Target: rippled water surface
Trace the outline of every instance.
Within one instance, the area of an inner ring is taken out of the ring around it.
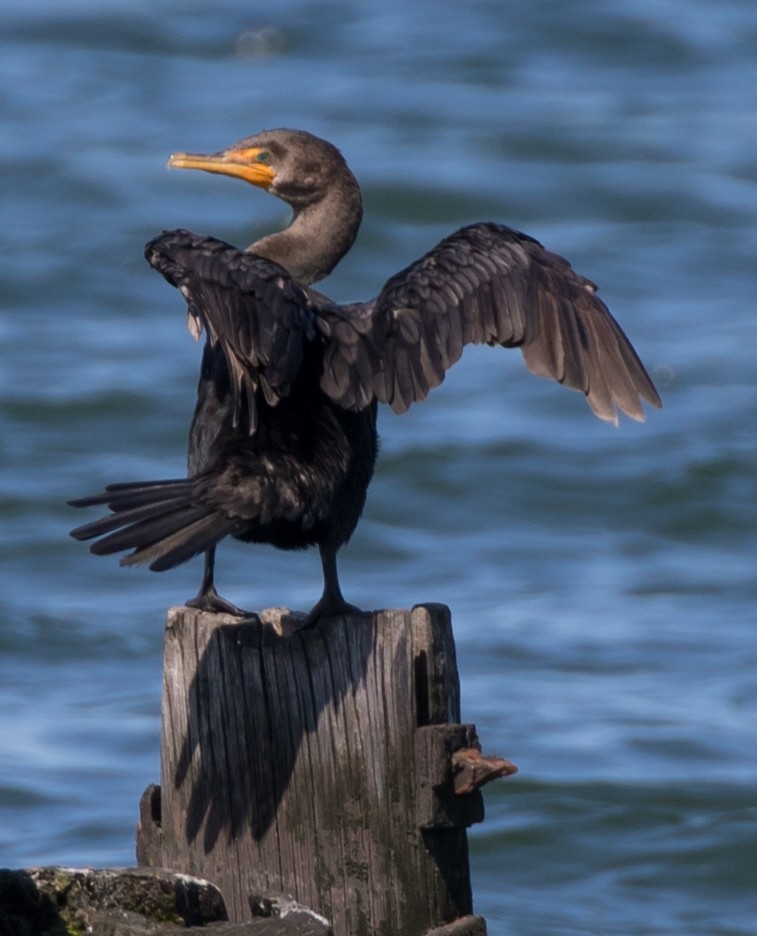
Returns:
[[[366,217],[360,239],[325,287],[339,299],[363,298],[457,225],[480,219],[503,221],[536,236],[595,281],[651,371],[666,405],[641,425],[625,420],[617,430],[593,419],[580,396],[527,374],[517,353],[471,348],[430,400],[400,418],[382,414],[383,453],[362,524],[342,557],[341,576],[349,599],[367,608],[444,601],[453,611],[466,721],[475,722],[486,748],[518,762],[518,777],[487,790],[487,820],[471,832],[475,906],[494,934],[750,934],[757,931],[757,664],[755,556],[757,552],[757,315],[757,6],[750,0],[524,2],[242,3],[0,1],[0,162],[3,172],[0,283],[0,543],[3,603],[0,612],[0,865],[133,863],[133,831],[139,794],[157,778],[162,623],[165,609],[196,591],[198,563],[158,576],[91,556],[66,533],[79,519],[63,502],[109,481],[181,475],[199,351],[183,329],[183,302],[142,260],[142,244],[162,228],[184,226],[243,244],[288,218],[283,205],[232,180],[164,171],[172,150],[214,150],[265,126],[301,126],[340,146],[364,186]],[[320,588],[317,557],[228,544],[219,556],[219,586],[242,605],[309,607]]]

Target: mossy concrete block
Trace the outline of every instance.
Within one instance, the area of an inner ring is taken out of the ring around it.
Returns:
[[[168,924],[170,929],[204,925],[227,919],[225,904],[219,890],[207,881],[165,870],[144,868],[105,870],[44,867],[18,871],[0,870],[0,932],[5,936],[76,936],[87,933],[121,936],[160,932],[158,928]]]
[[[216,886],[203,879],[163,869],[144,868],[100,870],[42,867],[23,870],[0,870],[0,936],[127,936],[176,936],[188,927],[201,927],[203,936],[333,936],[329,922],[289,898],[258,898],[254,908],[255,920],[245,923],[229,923],[223,897]]]

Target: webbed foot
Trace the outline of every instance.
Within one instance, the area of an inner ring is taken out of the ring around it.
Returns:
[[[194,608],[211,613],[223,613],[246,619],[253,619],[260,620],[259,615],[255,612],[245,610],[240,608],[218,595],[214,586],[199,593],[193,598],[186,601],[185,606]]]
[[[361,609],[343,600],[339,601],[328,600],[324,595],[306,615],[303,623],[300,629],[307,629],[318,623],[321,619],[341,615],[360,615],[364,613]]]

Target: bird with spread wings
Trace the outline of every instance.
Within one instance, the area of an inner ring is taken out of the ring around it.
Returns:
[[[225,536],[293,550],[318,545],[323,569],[324,593],[306,617],[309,625],[328,615],[357,610],[342,598],[335,556],[353,532],[362,512],[377,453],[376,413],[379,402],[401,414],[439,385],[468,343],[519,347],[529,370],[582,392],[597,417],[617,424],[619,410],[636,420],[644,420],[642,401],[660,407],[660,398],[631,344],[598,295],[595,285],[533,238],[497,223],[481,222],[461,228],[388,280],[375,299],[340,306],[313,288],[352,246],[363,216],[359,185],[336,147],[302,130],[268,130],[209,156],[179,153],[168,164],[239,177],[277,196],[292,206],[293,219],[286,229],[263,237],[245,250],[183,230],[165,232],[147,243],[145,259],[185,296],[191,334],[206,337],[189,444],[188,476],[181,479],[108,485],[103,493],[71,502],[78,507],[106,505],[112,513],[71,532],[78,540],[96,539],[90,549],[98,555],[133,550],[120,561],[128,565],[146,562],[156,571],[172,568],[201,553],[206,558],[200,591],[186,604],[207,610],[246,614],[218,595],[214,580],[215,549]]]

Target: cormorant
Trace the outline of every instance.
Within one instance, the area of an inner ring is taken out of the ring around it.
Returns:
[[[205,564],[200,592],[186,604],[209,610],[243,613],[216,594],[213,575],[216,544],[226,536],[291,549],[319,546],[325,588],[307,621],[355,609],[343,599],[337,576],[336,553],[351,535],[361,514],[377,451],[376,412],[380,402],[401,414],[437,386],[469,342],[520,348],[528,369],[583,392],[597,417],[617,423],[619,409],[636,420],[644,420],[641,398],[660,407],[658,394],[628,339],[597,295],[596,286],[530,236],[496,223],[477,223],[461,228],[387,281],[375,299],[341,306],[309,287],[329,273],[352,246],[363,216],[360,187],[337,148],[304,131],[278,129],[261,132],[212,155],[174,154],[168,165],[236,176],[281,198],[294,210],[287,228],[262,238],[243,251],[219,240],[180,230],[165,232],[147,243],[145,257],[187,300],[189,330],[197,337],[206,330],[196,406],[189,438],[188,478],[108,485],[103,493],[71,502],[76,506],[108,505],[111,515],[71,531],[78,540],[100,537],[90,549],[98,555],[132,549],[121,564],[150,563],[150,569],[162,572],[204,552]]]

